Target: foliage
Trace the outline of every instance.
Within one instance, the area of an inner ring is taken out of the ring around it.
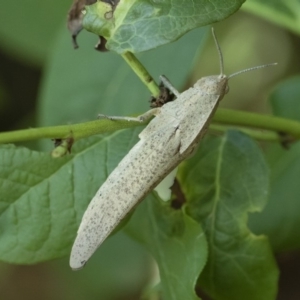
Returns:
[[[169,202],[165,203],[153,192],[139,205],[123,231],[147,249],[154,257],[159,267],[161,283],[158,289],[165,299],[199,299],[194,290],[200,289],[215,299],[276,299],[278,271],[273,253],[299,248],[300,234],[298,213],[300,188],[297,179],[299,175],[299,142],[289,145],[290,135],[283,141],[290,146],[289,152],[279,144],[269,144],[264,152],[252,138],[236,130],[228,130],[221,136],[210,135],[203,140],[197,153],[179,167],[178,180],[186,203],[179,209],[174,209]],[[98,112],[110,115],[133,115],[147,110],[149,93],[119,55],[127,51],[138,52],[164,46],[138,55],[153,78],[166,73],[175,86],[183,86],[210,33],[204,28],[188,32],[197,27],[223,20],[240,8],[244,1],[188,1],[175,1],[121,0],[110,19],[105,18],[99,2],[87,7],[84,22],[85,28],[108,39],[107,46],[113,52],[99,53],[92,49],[94,35],[79,35],[79,50],[72,51],[70,37],[62,23],[69,5],[68,1],[30,2],[25,0],[19,3],[7,2],[0,11],[0,32],[2,48],[15,53],[19,59],[44,68],[44,72],[37,107],[38,126],[51,126],[92,120]],[[141,128],[132,128],[84,138],[75,142],[71,154],[55,159],[49,155],[50,141],[42,142],[37,149],[31,150],[22,146],[0,145],[0,261],[16,264],[33,264],[62,257],[68,255],[83,213],[89,201],[121,159],[136,142]],[[299,34],[296,24],[298,3],[294,1],[266,1],[248,0],[244,9],[268,19]],[[300,78],[295,76],[278,84],[269,95],[275,116],[300,121],[298,101]],[[40,13],[30,14],[33,5]],[[6,92],[0,91],[0,104]],[[47,30],[39,31],[42,22]],[[18,21],[27,25],[20,27]]]

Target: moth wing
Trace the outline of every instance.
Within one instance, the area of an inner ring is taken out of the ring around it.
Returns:
[[[180,153],[183,153],[188,150],[195,141],[199,141],[205,133],[209,124],[211,118],[218,105],[219,100],[221,96],[215,95],[210,95],[198,92],[192,95],[187,95],[181,94],[187,98],[180,101],[182,107],[180,117],[181,120],[179,128],[184,134],[181,135],[181,142]],[[194,147],[189,150],[193,151]]]
[[[81,269],[91,256],[107,237],[117,226],[120,222],[144,196],[162,180],[169,171],[170,157],[174,158],[179,152],[180,142],[180,138],[177,133],[177,127],[167,126],[161,128],[153,134],[153,130],[148,130],[142,135],[142,139],[136,144],[113,171],[97,192],[84,214],[71,252],[70,263],[71,268],[75,270]],[[171,124],[175,120],[168,119]],[[146,139],[144,134],[149,135]]]
[[[165,104],[160,111],[160,113],[153,119],[151,121],[139,135],[140,140],[149,140],[151,136],[157,136],[159,139],[159,133],[162,132],[169,132],[169,135],[172,136],[174,132],[179,126],[179,120],[172,114],[166,113],[166,107],[170,105],[167,104],[176,104],[176,102],[172,102]]]

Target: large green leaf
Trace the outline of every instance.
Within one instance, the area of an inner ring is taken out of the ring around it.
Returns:
[[[10,53],[18,56],[23,59],[26,59],[36,64],[41,64],[45,59],[50,50],[56,34],[62,23],[65,22],[67,14],[71,1],[67,0],[53,0],[49,1],[31,0],[24,0],[20,1],[1,1],[0,18],[0,34],[1,46]],[[68,42],[71,44],[71,40],[69,36]]]
[[[178,299],[193,300],[199,299],[195,293],[195,287],[198,277],[204,266],[207,259],[207,245],[205,237],[201,227],[198,223],[181,210],[175,210],[170,207],[170,203],[164,203],[159,199],[149,195],[148,198],[139,206],[126,229],[134,238],[145,245],[148,250],[152,253],[158,264],[161,278],[162,299],[170,299],[174,300]]]
[[[271,166],[271,186],[270,201],[264,211],[261,215],[253,215],[250,219],[250,224],[255,232],[267,234],[270,238],[273,248],[277,251],[300,248],[300,220],[299,216],[300,204],[300,188],[299,184],[300,164],[300,143],[298,142],[290,146],[288,150],[279,145],[274,145],[269,148],[267,153],[270,166]],[[270,96],[273,109],[275,115],[300,121],[299,101],[300,89],[300,76],[295,76],[279,84],[272,92]]]
[[[0,209],[0,260],[15,263],[30,264],[63,256],[68,254],[83,213],[96,191],[123,156],[127,153],[136,141],[137,129],[117,132],[109,136],[90,138],[77,143],[73,149],[73,154],[63,158],[55,159],[51,158],[49,154],[32,151],[25,148],[16,148],[12,146],[0,146],[0,184],[1,188]]]
[[[247,0],[243,6],[243,9],[250,12],[269,20],[279,25],[287,28],[295,33],[300,34],[300,0],[263,0],[265,1],[257,0]]]
[[[80,46],[79,50],[73,50],[69,42],[69,35],[63,28],[54,49],[53,54],[46,69],[43,85],[40,97],[39,106],[40,125],[44,126],[64,124],[68,122],[76,122],[95,119],[98,113],[103,113],[111,115],[130,115],[143,112],[149,109],[150,93],[120,56],[113,53],[99,53],[90,47],[96,42],[96,36],[85,34],[80,36]],[[178,89],[182,86],[190,71],[198,49],[203,44],[206,28],[191,32],[175,43],[141,55],[138,57],[157,81],[160,74],[165,74]]]
[[[205,0],[199,0],[195,1],[187,0],[175,0],[171,1],[167,0],[154,1],[148,0],[124,0],[119,3],[111,16],[112,9],[107,7],[107,3],[99,2],[87,7],[83,22],[83,26],[88,30],[98,35],[103,36],[108,40],[106,47],[118,53],[122,53],[129,51],[134,53],[152,49],[158,46],[169,43],[176,40],[191,29],[213,23],[224,19],[238,10],[245,0],[213,0],[209,1]]]
[[[254,236],[247,227],[247,216],[249,212],[261,211],[266,204],[268,191],[268,170],[260,150],[249,138],[237,132],[229,132],[222,137],[208,139],[201,144],[196,156],[186,162],[180,173],[181,183],[188,202],[188,213],[201,223],[207,238],[209,250],[209,258],[204,270],[200,277],[200,286],[215,299],[237,300],[274,299],[277,288],[278,271],[267,239],[263,236]]]

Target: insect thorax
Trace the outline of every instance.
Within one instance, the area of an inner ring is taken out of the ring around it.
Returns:
[[[197,81],[194,85],[195,88],[199,88],[205,93],[213,95],[218,95],[222,97],[228,92],[228,79],[226,75],[211,75],[213,76],[203,77]]]

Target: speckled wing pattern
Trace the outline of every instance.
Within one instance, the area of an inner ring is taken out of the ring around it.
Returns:
[[[213,95],[205,93],[199,88],[190,88],[181,94],[180,97],[173,102],[168,103],[162,107],[161,113],[165,115],[169,114],[173,111],[173,116],[178,120],[180,120],[179,129],[181,133],[180,138],[180,152],[182,155],[185,151],[192,152],[202,137],[205,133],[210,120],[214,112],[221,97],[218,95]],[[195,147],[192,147],[194,143]]]
[[[170,157],[174,157],[178,156],[178,150],[180,146],[180,140],[179,133],[176,126],[167,126],[157,131],[146,139],[141,139],[129,152],[109,176],[106,181],[100,188],[92,200],[84,214],[71,254],[70,264],[73,269],[80,269],[88,259],[105,239],[136,204],[167,175],[168,171],[165,166],[170,165]]]
[[[71,268],[75,270],[83,267],[86,262],[106,238],[135,205],[140,201],[169,173],[183,160],[188,157],[197,145],[205,132],[205,128],[217,106],[219,100],[223,97],[215,94],[211,95],[199,87],[194,87],[182,93],[175,101],[167,103],[159,109],[157,115],[140,134],[140,140],[123,159],[100,188],[92,200],[83,216],[72,250],[70,260]]]

